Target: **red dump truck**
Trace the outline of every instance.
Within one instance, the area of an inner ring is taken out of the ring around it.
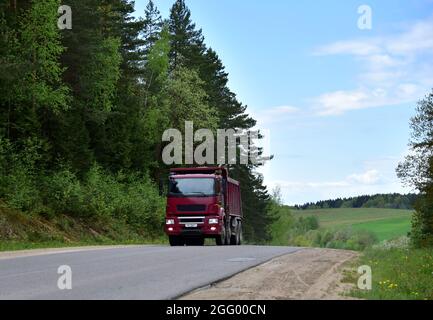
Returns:
[[[178,168],[170,170],[166,212],[165,231],[169,238],[170,246],[198,245],[204,245],[205,238],[214,238],[217,245],[240,245],[242,240],[242,212],[240,184],[229,177],[226,167],[201,167],[199,168]]]

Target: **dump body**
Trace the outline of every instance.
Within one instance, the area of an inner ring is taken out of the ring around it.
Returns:
[[[242,237],[242,210],[240,184],[229,177],[227,169],[222,167],[204,167],[202,168],[179,168],[170,170],[169,187],[167,198],[167,205],[165,231],[169,238],[171,245],[203,245],[205,238],[215,238],[218,245],[231,244],[240,244]]]

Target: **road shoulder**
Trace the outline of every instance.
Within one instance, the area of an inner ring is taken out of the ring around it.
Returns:
[[[359,256],[358,252],[341,250],[306,248],[291,254],[280,256],[266,263],[240,273],[226,280],[213,284],[209,287],[200,289],[180,297],[181,300],[276,300],[302,299],[311,300],[318,299],[333,300],[350,298],[342,295],[351,289],[352,285],[341,282],[343,265]]]
[[[136,247],[140,247],[141,245],[109,245],[105,246],[92,246],[74,247],[52,248],[32,249],[26,250],[6,251],[0,252],[0,260],[17,258],[24,257],[37,256],[54,254],[69,253],[87,251],[101,250],[116,249]]]

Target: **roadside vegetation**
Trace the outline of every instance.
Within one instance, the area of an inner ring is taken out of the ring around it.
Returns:
[[[273,244],[286,245],[343,249],[354,250],[363,250],[384,240],[407,235],[410,230],[410,221],[413,211],[409,210],[373,208],[360,208],[358,209],[350,208],[307,210],[295,210],[291,209],[287,206],[280,205],[278,212],[278,219],[273,225]]]
[[[133,228],[128,224],[117,219],[109,217],[94,217],[84,216],[80,217],[63,214],[59,215],[49,216],[34,214],[28,215],[17,210],[6,207],[4,203],[0,203],[0,251],[45,248],[97,245],[140,244],[161,243],[166,243],[165,237],[155,235],[152,237],[142,230]]]
[[[184,131],[184,121],[194,121],[194,128],[225,129],[233,128],[250,130],[257,122],[247,114],[245,106],[228,87],[228,75],[219,56],[206,42],[201,30],[193,21],[191,12],[183,0],[174,0],[168,17],[163,17],[153,1],[148,1],[145,11],[136,13],[133,0],[96,1],[92,0],[72,0],[67,3],[73,10],[73,29],[59,31],[58,24],[60,0],[18,0],[0,2],[0,186],[1,220],[0,247],[5,249],[12,241],[19,247],[20,241],[37,246],[106,241],[148,241],[163,239],[164,201],[157,193],[160,180],[168,177],[168,167],[161,161],[163,131],[172,128]],[[244,237],[255,244],[269,241],[268,225],[272,222],[268,209],[270,199],[262,179],[256,172],[256,165],[231,167],[231,176],[241,182],[244,217]],[[21,228],[11,222],[11,212],[28,222]],[[83,226],[82,231],[60,227],[76,223]],[[45,225],[35,232],[33,226]]]
[[[372,291],[354,289],[347,294],[354,297],[364,299],[405,299],[414,300],[433,299],[433,248],[415,248],[408,236],[411,226],[410,219],[414,211],[408,210],[365,208],[356,209],[350,208],[342,209],[292,210],[287,206],[280,205],[278,211],[278,218],[272,227],[273,240],[272,244],[354,250],[363,252],[358,261],[353,261],[345,268],[343,281],[352,284],[355,288],[359,275],[356,269],[363,264],[372,267]]]
[[[353,266],[352,271],[347,274],[344,281],[356,283],[359,276],[356,272],[357,267],[363,265],[369,265],[372,269],[372,291],[355,289],[349,295],[364,299],[382,299],[393,300],[397,299],[408,300],[433,300],[433,249],[429,248],[413,248],[409,247],[409,239],[404,237],[393,241],[388,241],[379,246],[367,249],[360,258]]]
[[[367,299],[420,299],[433,300],[433,137],[433,91],[418,103],[416,116],[411,119],[412,131],[409,156],[397,167],[397,174],[406,184],[415,188],[419,194],[399,195],[377,195],[322,201],[296,206],[291,211],[289,207],[282,205],[278,188],[274,193],[273,199],[278,220],[273,226],[274,244],[324,247],[362,251],[361,257],[355,261],[346,275],[345,281],[356,284],[358,277],[357,268],[362,265],[369,265],[372,270],[372,290],[364,290],[354,289],[349,295]],[[282,225],[288,228],[283,230]]]

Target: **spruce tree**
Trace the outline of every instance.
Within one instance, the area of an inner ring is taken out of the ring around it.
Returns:
[[[154,3],[153,0],[149,0],[144,13],[143,27],[141,33],[144,39],[144,48],[146,55],[150,49],[155,43],[158,39],[163,27],[163,21],[160,12],[157,7]]]
[[[184,0],[176,0],[170,11],[169,28],[171,36],[171,54],[172,68],[175,69],[179,64],[183,64],[188,67],[196,67],[201,62],[203,54],[205,50],[204,39],[201,29],[197,30],[195,23],[192,22],[191,17],[191,13]]]

